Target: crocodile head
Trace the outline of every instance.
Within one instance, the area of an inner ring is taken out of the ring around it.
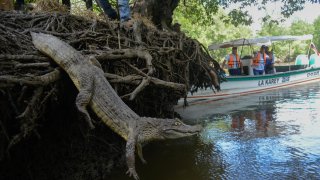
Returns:
[[[143,118],[144,124],[143,128],[140,129],[139,133],[138,138],[140,142],[147,142],[155,140],[173,139],[185,137],[194,135],[198,133],[202,130],[202,126],[198,125],[189,125],[185,124],[181,121],[178,119],[163,119],[147,118]]]

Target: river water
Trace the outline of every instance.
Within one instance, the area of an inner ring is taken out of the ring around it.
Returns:
[[[204,131],[198,136],[182,139],[152,143],[144,147],[144,155],[149,164],[142,165],[137,157],[137,170],[142,180],[198,180],[221,179],[320,179],[320,83],[311,84],[283,89],[218,101],[199,106],[198,114],[188,118],[190,122],[200,123],[204,125]],[[109,179],[131,179],[124,175],[125,169],[114,172]]]

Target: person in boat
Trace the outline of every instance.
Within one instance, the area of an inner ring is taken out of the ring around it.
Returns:
[[[310,47],[315,53],[316,54],[319,56],[320,56],[320,52],[317,50],[316,46],[312,43],[311,42]]]
[[[232,76],[237,75],[241,75],[242,69],[242,63],[240,57],[237,53],[237,47],[232,47],[232,53],[226,56],[225,59],[222,64],[222,68],[224,68],[227,63],[228,67],[228,70],[230,75]]]
[[[253,59],[252,65],[253,69],[254,76],[255,75],[263,75],[265,68],[266,62],[269,57],[266,53],[265,50],[266,46],[264,45],[262,45],[259,52],[256,53]]]
[[[266,46],[265,49],[265,51],[267,55],[265,69],[265,74],[272,74],[276,73],[274,71],[274,67],[275,57],[272,50],[270,51],[268,46]]]

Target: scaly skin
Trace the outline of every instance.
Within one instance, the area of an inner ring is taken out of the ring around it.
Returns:
[[[137,152],[143,163],[145,161],[142,155],[142,144],[150,141],[157,140],[180,138],[196,134],[201,130],[201,126],[190,126],[183,123],[177,119],[162,119],[143,117],[139,116],[126,105],[116,93],[104,76],[103,70],[99,67],[98,62],[93,59],[86,58],[72,47],[64,42],[53,36],[40,33],[31,33],[35,47],[45,54],[52,58],[62,69],[66,71],[73,82],[79,91],[79,93],[76,99],[76,105],[80,112],[84,114],[87,121],[90,127],[94,128],[89,114],[86,108],[88,104],[96,114],[103,122],[127,141],[126,148],[126,158],[128,169],[128,174],[136,179],[139,179],[135,169],[135,149],[137,146]]]

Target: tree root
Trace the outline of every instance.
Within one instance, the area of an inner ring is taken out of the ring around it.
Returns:
[[[96,59],[100,61],[108,60],[119,60],[133,58],[140,58],[145,60],[146,66],[148,70],[147,75],[151,75],[154,71],[154,68],[152,64],[152,57],[148,51],[137,49],[122,49],[120,50],[113,50],[113,51],[96,56]]]
[[[16,60],[24,62],[27,61],[44,61],[46,62],[50,60],[48,57],[46,57],[35,55],[20,55],[4,54],[0,54],[0,61]]]
[[[38,52],[32,44],[30,32],[40,32],[54,35],[60,38],[78,50],[84,55],[95,57],[100,63],[106,77],[120,97],[124,97],[124,101],[141,116],[148,116],[168,118],[176,117],[173,107],[181,97],[185,97],[188,91],[195,91],[201,88],[211,87],[213,82],[212,77],[216,78],[217,73],[211,75],[209,63],[215,64],[214,71],[219,71],[219,66],[208,54],[203,46],[197,41],[187,37],[182,33],[168,31],[164,32],[158,30],[138,21],[135,25],[133,31],[125,31],[119,28],[117,22],[107,21],[100,21],[59,13],[43,13],[23,14],[0,11],[0,108],[7,107],[8,115],[0,123],[0,145],[8,149],[31,135],[39,136],[37,130],[42,124],[43,112],[49,107],[47,102],[54,101],[56,92],[66,91],[60,86],[61,82],[68,82],[63,74],[53,61]],[[4,154],[0,148],[0,157]],[[19,129],[11,132],[10,129]],[[1,139],[6,139],[6,144]]]
[[[0,83],[13,83],[23,85],[21,84],[33,86],[47,85],[58,80],[60,78],[60,74],[59,70],[56,69],[51,72],[41,76],[29,77],[21,77],[8,75],[4,75],[0,76]]]
[[[107,73],[105,73],[106,78],[112,83],[122,83],[135,85],[139,85],[141,82],[143,78],[143,76],[135,75],[129,75],[124,77],[113,74]],[[151,84],[165,88],[172,89],[172,90],[182,92],[182,93],[185,92],[186,88],[187,87],[183,84],[176,83],[172,82],[169,82],[158,79],[159,78],[150,77],[150,80]]]
[[[33,107],[35,107],[39,100],[41,95],[42,95],[43,91],[43,87],[41,87],[37,88],[34,92],[34,94],[32,98],[28,104],[28,105],[24,111],[23,113],[16,117],[16,118],[20,119],[18,118],[24,118],[28,116],[31,116],[31,112],[33,108],[34,109]]]
[[[143,77],[141,82],[137,88],[136,86],[136,88],[132,93],[124,95],[125,96],[121,96],[121,98],[131,97],[128,99],[132,101],[135,97],[136,97],[138,93],[142,91],[145,87],[149,85],[150,81],[150,77]]]
[[[38,87],[34,92],[33,96],[25,109],[20,115],[15,118],[20,119],[24,119],[24,123],[22,123],[21,128],[20,126],[21,132],[13,136],[13,137],[10,141],[8,146],[8,150],[14,145],[21,141],[21,140],[25,138],[31,134],[31,132],[34,132],[39,138],[40,136],[36,129],[37,124],[35,122],[36,119],[40,117],[38,116],[42,113],[37,105],[40,101],[41,97],[43,93],[43,87]]]

